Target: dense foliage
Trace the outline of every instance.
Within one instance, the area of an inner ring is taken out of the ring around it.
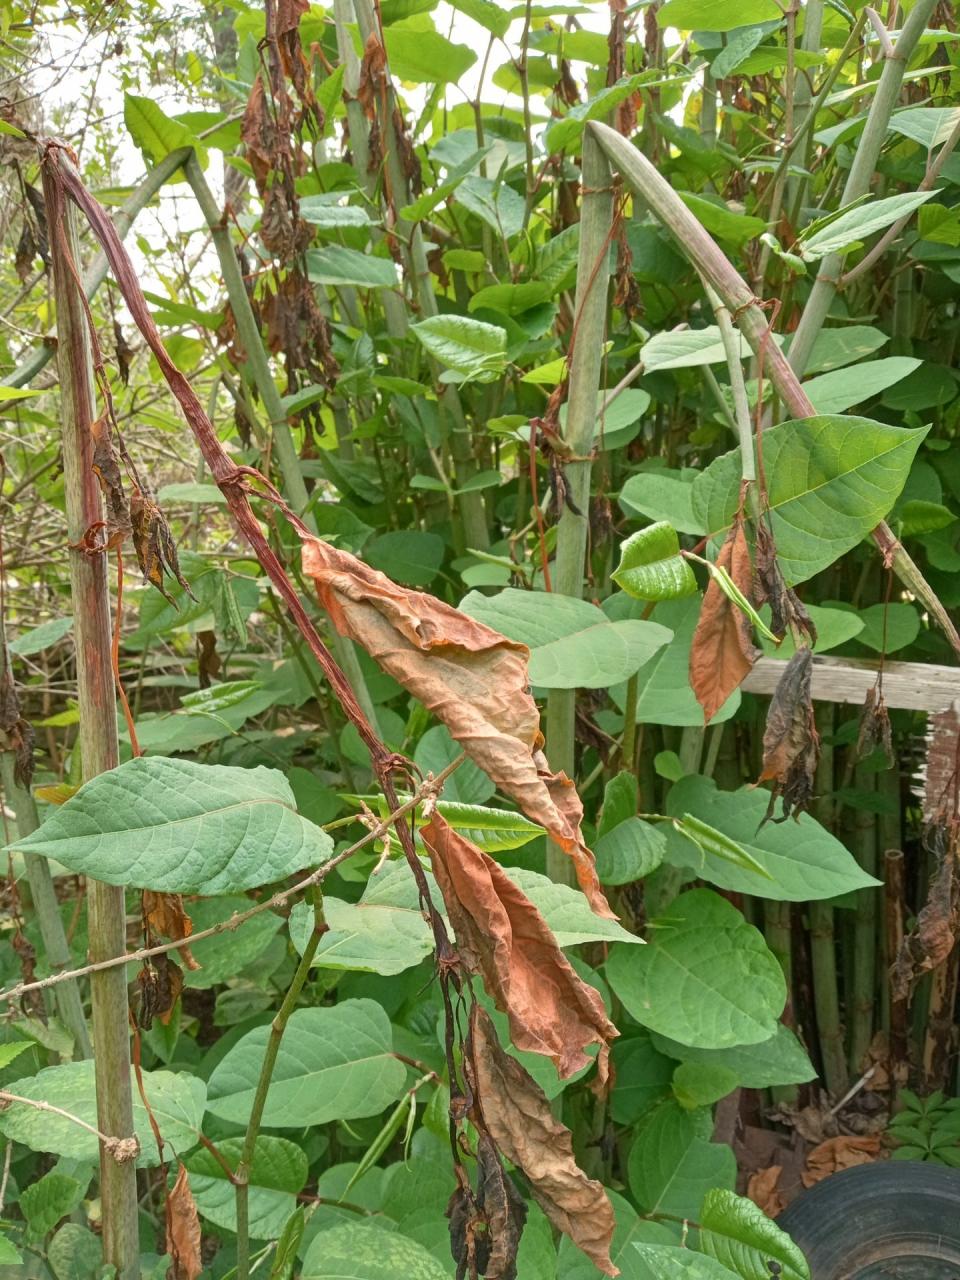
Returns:
[[[883,12],[821,0],[681,0],[506,7],[492,0],[268,0],[264,7],[7,6],[0,48],[2,558],[0,741],[7,854],[0,1038],[0,1275],[80,1280],[98,1276],[524,1280],[810,1277],[802,1254],[770,1217],[797,1188],[769,1173],[794,1133],[811,1182],[859,1153],[960,1164],[956,1111],[957,743],[954,606],[960,603],[957,334],[960,239],[956,30],[950,6],[922,0]],[[743,1140],[744,1121],[771,1139],[762,1157]]]

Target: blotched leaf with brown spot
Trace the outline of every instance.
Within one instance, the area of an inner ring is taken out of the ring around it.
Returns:
[[[703,710],[706,723],[715,715],[753,667],[760,652],[753,643],[751,622],[727,596],[712,577],[705,593],[691,647],[689,669],[691,686]],[[736,586],[747,599],[752,599],[752,574],[749,551],[741,520],[737,518],[731,526],[716,563],[727,571]]]
[[[461,962],[470,973],[480,975],[498,1008],[508,1015],[512,1042],[518,1048],[551,1057],[563,1078],[590,1064],[587,1046],[600,1045],[598,1067],[601,1084],[606,1080],[610,1041],[619,1034],[607,1016],[600,994],[580,978],[560,949],[541,913],[493,859],[454,830],[436,813],[420,833],[431,854],[433,871],[455,933]]]
[[[471,1012],[470,1037],[468,1047],[482,1120],[500,1152],[524,1173],[534,1197],[552,1223],[570,1238],[605,1275],[614,1276],[620,1274],[609,1255],[615,1224],[613,1211],[602,1184],[587,1177],[574,1161],[571,1133],[555,1117],[546,1096],[517,1060],[503,1052],[488,1014],[477,1004]]]
[[[773,781],[771,800],[764,820],[771,817],[777,796],[781,797],[783,809],[782,822],[793,813],[796,817],[808,807],[813,794],[820,742],[815,723],[811,692],[812,650],[804,645],[797,650],[786,665],[770,702],[763,741],[763,762],[759,781]]]
[[[530,650],[427,594],[405,589],[348,553],[316,539],[303,538],[303,569],[314,580],[321,603],[338,632],[359,643],[380,665],[444,723],[452,736],[508,797],[512,797],[528,817],[542,825],[558,845],[573,859],[579,883],[596,914],[614,918],[598,882],[593,855],[585,844],[580,827],[583,811],[574,786],[564,773],[551,773],[543,753],[538,710],[528,688],[527,662]]]
[[[187,1169],[179,1162],[177,1176],[173,1187],[168,1191],[166,1199],[166,1251],[173,1263],[167,1272],[168,1280],[194,1280],[202,1274],[203,1266],[201,1255],[201,1232],[197,1208],[189,1184]]]

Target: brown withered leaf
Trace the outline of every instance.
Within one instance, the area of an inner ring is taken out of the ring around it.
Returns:
[[[927,747],[924,763],[923,817],[926,824],[933,825],[951,825],[960,815],[960,703],[954,702],[950,706],[928,718]]]
[[[0,740],[0,748],[14,753],[14,778],[21,787],[29,788],[33,778],[34,762],[33,748],[35,739],[34,727],[20,714],[20,704],[12,674],[9,668],[5,668],[0,676],[0,733],[6,740]]]
[[[20,282],[24,283],[32,273],[34,260],[37,254],[37,242],[31,222],[25,216],[15,254],[15,271]]]
[[[787,586],[777,559],[773,537],[765,522],[760,520],[755,527],[755,600],[756,604],[769,603],[771,611],[771,631],[781,640],[789,630],[796,630],[807,637],[812,647],[817,641],[817,630],[805,607],[793,589]]]
[[[827,1177],[848,1168],[873,1162],[880,1155],[881,1141],[879,1136],[867,1136],[863,1137],[843,1135],[823,1141],[808,1154],[807,1167],[801,1175],[801,1181],[808,1188]]]
[[[564,1079],[590,1063],[585,1047],[599,1044],[598,1068],[601,1084],[606,1080],[609,1042],[619,1034],[608,1018],[600,994],[581,979],[564,955],[541,913],[491,857],[453,830],[436,812],[420,833],[431,854],[432,868],[454,930],[461,961],[470,973],[479,975],[498,1008],[508,1016],[514,1047],[546,1055],[552,1059]]]
[[[862,761],[877,750],[881,751],[888,768],[894,767],[895,759],[892,741],[892,729],[888,710],[879,683],[868,688],[861,714],[856,750],[857,759]]]
[[[118,322],[114,321],[115,354],[121,379],[125,387],[129,384],[130,368],[135,351],[127,342],[121,326]]]
[[[918,914],[914,929],[903,939],[892,969],[892,994],[896,1000],[906,999],[917,979],[946,961],[955,946],[960,928],[960,863],[956,841],[950,840],[943,852],[940,864],[929,886],[927,900]]]
[[[176,603],[163,586],[165,573],[174,578],[192,600],[196,599],[180,568],[176,546],[165,517],[154,500],[137,487],[132,495],[130,503],[130,516],[133,540],[139,565],[145,581],[157,588],[167,601],[176,608]]]
[[[727,596],[712,577],[705,593],[691,647],[689,669],[691,686],[703,710],[705,722],[709,722],[751,670],[760,652],[753,643],[751,622]],[[733,523],[717,559],[716,564],[726,570],[740,591],[749,599],[752,595],[752,574],[749,551],[741,519],[737,518]]]
[[[131,529],[131,515],[124,490],[119,464],[112,440],[112,426],[109,416],[105,414],[92,423],[93,456],[92,465],[104,496],[107,519],[107,548],[114,548],[122,543]]]
[[[357,96],[369,121],[374,122],[377,117],[377,106],[386,88],[387,66],[386,51],[377,33],[372,31],[366,42],[361,60]]]
[[[193,930],[192,920],[184,908],[182,894],[143,890],[141,898],[141,904],[145,928],[150,936],[157,935],[174,941],[189,939]],[[177,950],[189,970],[197,970],[201,967],[191,954],[189,946],[185,945]]]
[[[502,1155],[523,1171],[535,1199],[555,1227],[567,1235],[605,1275],[615,1276],[619,1274],[609,1255],[616,1219],[602,1184],[587,1177],[574,1161],[571,1133],[554,1117],[548,1099],[519,1062],[502,1051],[490,1018],[478,1004],[472,1008],[468,1049],[477,1092],[477,1101],[485,1127]]]
[[[746,1191],[747,1197],[751,1200],[770,1218],[775,1218],[784,1210],[785,1202],[779,1184],[783,1169],[782,1165],[772,1165],[750,1176]]]
[[[145,961],[137,977],[137,984],[140,996],[140,1003],[137,1021],[141,1028],[149,1030],[155,1017],[166,1025],[183,990],[183,975],[178,965],[165,952]]]
[[[816,728],[811,694],[812,650],[805,645],[797,650],[786,666],[771,699],[763,738],[763,762],[759,781],[772,781],[771,797],[764,820],[784,821],[792,814],[796,817],[808,807],[813,795],[816,769],[819,756],[820,739]],[[778,795],[782,801],[783,811],[781,819],[771,819]]]
[[[543,754],[538,710],[528,688],[527,662],[529,650],[427,594],[405,589],[349,554],[317,539],[303,538],[303,570],[314,580],[320,601],[338,632],[358,642],[380,665],[445,724],[452,736],[508,797],[512,797],[529,818],[539,823],[573,860],[579,884],[596,914],[613,918],[600,886],[594,860],[581,835],[582,806],[572,783],[563,773],[552,773]]]
[[[197,1208],[190,1188],[187,1170],[183,1164],[179,1162],[177,1177],[166,1198],[166,1251],[173,1263],[167,1272],[168,1280],[194,1280],[202,1274],[203,1268],[201,1253],[201,1232]]]

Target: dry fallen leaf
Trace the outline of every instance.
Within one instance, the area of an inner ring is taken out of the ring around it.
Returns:
[[[493,859],[455,831],[436,813],[420,833],[432,856],[432,868],[456,936],[461,961],[469,972],[483,976],[484,985],[500,1010],[508,1014],[512,1043],[519,1049],[540,1053],[552,1058],[561,1077],[567,1077],[591,1062],[585,1047],[599,1043],[598,1071],[601,1083],[606,1079],[609,1042],[619,1033],[607,1017],[600,994],[580,978],[557,944],[543,916]]]
[[[809,1188],[825,1178],[845,1169],[872,1162],[879,1156],[881,1145],[880,1136],[855,1136],[841,1135],[822,1142],[807,1155],[807,1167],[800,1177],[804,1185]]]
[[[582,806],[572,783],[563,773],[552,774],[543,755],[538,710],[528,688],[527,661],[530,650],[424,593],[405,589],[346,552],[315,539],[303,537],[303,569],[314,580],[320,600],[338,632],[357,642],[390,674],[445,724],[453,737],[505,794],[513,798],[528,817],[542,825],[553,839],[573,859],[579,883],[596,914],[614,918],[597,879],[593,856],[581,834]]]
[[[602,1184],[587,1178],[574,1161],[571,1133],[555,1118],[545,1095],[516,1059],[506,1054],[499,1044],[491,1020],[478,1004],[471,1011],[469,1052],[482,1120],[500,1152],[524,1173],[534,1198],[554,1225],[569,1237],[605,1275],[614,1276],[620,1274],[609,1256],[615,1224],[613,1211]]]
[[[813,796],[820,741],[815,724],[811,693],[812,649],[803,645],[786,664],[769,705],[763,741],[763,761],[759,781],[773,781],[773,787],[765,821],[772,816],[777,796],[781,798],[783,807],[782,822],[793,813],[796,817],[807,808]]]
[[[750,1176],[747,1186],[747,1197],[751,1200],[770,1218],[775,1218],[784,1210],[785,1202],[779,1186],[780,1178],[784,1167],[780,1165],[772,1165]]]
[[[201,1233],[197,1209],[190,1187],[186,1168],[181,1162],[173,1188],[166,1195],[166,1251],[172,1260],[172,1265],[167,1272],[168,1280],[194,1280],[202,1274],[203,1266],[201,1259]]]
[[[691,647],[689,669],[691,686],[703,710],[705,723],[714,716],[751,670],[759,654],[752,637],[752,625],[744,613],[727,596],[712,576],[705,593]],[[749,552],[741,518],[737,518],[732,525],[715,564],[727,571],[733,581],[747,599],[752,597],[752,572]]]

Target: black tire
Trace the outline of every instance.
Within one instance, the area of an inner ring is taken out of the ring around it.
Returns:
[[[791,1236],[809,1259],[812,1280],[960,1280],[960,1171],[925,1163],[887,1161],[851,1169],[827,1178],[793,1202],[776,1221]]]

